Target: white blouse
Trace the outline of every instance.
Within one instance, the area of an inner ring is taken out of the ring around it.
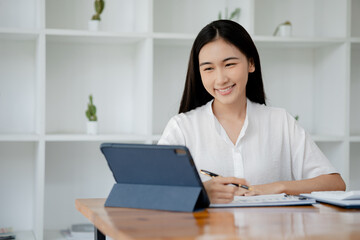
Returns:
[[[265,106],[247,100],[246,119],[235,145],[232,142],[212,111],[212,100],[206,104],[188,112],[179,114],[171,118],[166,127],[161,138],[157,144],[162,145],[184,145],[189,149],[198,171],[204,169],[228,177],[234,176],[240,178],[244,178],[252,185],[262,184],[280,181],[298,180],[312,178],[324,174],[337,173],[336,170],[302,127],[300,127],[295,119],[283,109]],[[202,181],[210,180],[209,177],[200,174]]]

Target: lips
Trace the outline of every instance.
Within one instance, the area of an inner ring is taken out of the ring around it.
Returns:
[[[227,95],[231,93],[233,89],[236,84],[232,85],[228,87],[219,89],[214,89],[222,95]]]

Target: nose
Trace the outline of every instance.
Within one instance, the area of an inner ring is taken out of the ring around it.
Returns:
[[[216,84],[220,86],[223,85],[229,81],[229,79],[224,69],[219,69],[218,67],[216,77]]]

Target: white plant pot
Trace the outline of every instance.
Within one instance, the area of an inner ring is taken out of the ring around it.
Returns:
[[[280,27],[279,25],[278,36],[285,37],[290,37],[292,34],[292,26],[290,25],[281,25]]]
[[[97,31],[99,30],[99,26],[100,22],[99,20],[90,20],[88,23],[89,32],[90,31]]]
[[[96,121],[88,121],[87,124],[87,134],[92,135],[96,135],[98,132],[98,122]]]

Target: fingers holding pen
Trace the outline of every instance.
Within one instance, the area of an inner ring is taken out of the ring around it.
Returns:
[[[242,178],[230,177],[226,178],[225,177],[226,182],[230,182],[231,183],[226,183],[230,186],[236,186],[235,196],[241,196],[246,195],[252,192],[252,187],[251,187],[249,182]]]
[[[204,186],[212,203],[228,203],[232,201],[233,201],[235,195],[245,195],[249,190],[233,185],[235,184],[239,185],[243,185],[250,184],[244,179],[243,179],[232,177],[215,177],[208,181],[204,182]]]
[[[227,185],[226,181],[223,180],[222,177],[215,177],[217,178],[212,178],[211,180],[204,182],[204,186],[209,197],[211,203],[228,203],[232,201],[234,197],[236,191],[236,187],[234,186]]]
[[[224,179],[230,183],[227,184],[232,184],[237,185],[242,188],[249,190],[251,190],[250,183],[244,179],[243,178],[229,177],[224,177]]]

